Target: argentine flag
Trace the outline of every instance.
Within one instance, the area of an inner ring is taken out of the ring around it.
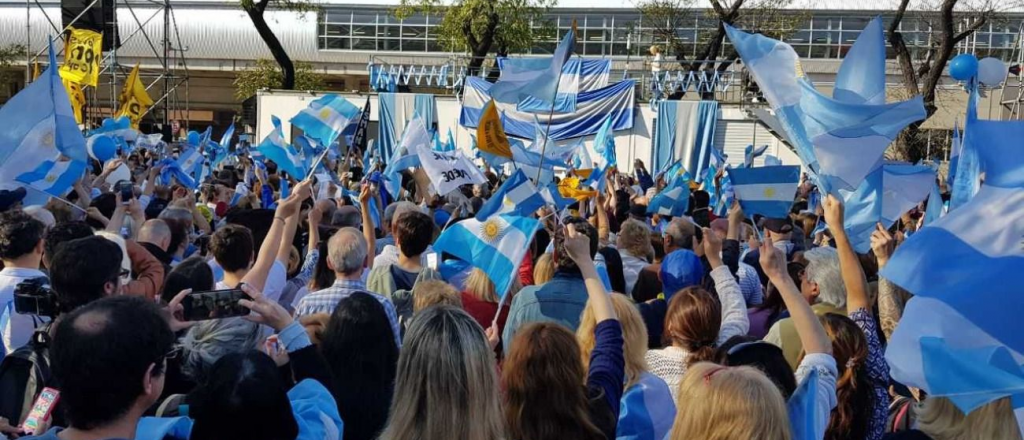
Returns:
[[[194,178],[205,160],[199,148],[191,148],[181,153],[181,154],[177,161],[178,166],[181,170]]]
[[[688,185],[688,179],[681,176],[672,180],[671,184],[664,190],[652,198],[647,209],[647,213],[656,214],[667,216],[679,217],[684,216],[688,208],[690,193]]]
[[[305,179],[306,171],[302,159],[294,149],[285,142],[280,121],[276,116],[272,116],[272,121],[275,128],[256,148],[265,158],[271,160],[278,165],[279,169],[287,173],[291,176],[299,180]]]
[[[845,207],[844,225],[852,245],[858,253],[867,253],[870,249],[870,237],[879,222],[886,228],[891,227],[903,214],[916,206],[927,197],[931,189],[935,184],[935,172],[928,166],[893,164],[886,163],[868,175],[855,192],[839,191],[842,196]]]
[[[84,164],[88,159],[85,139],[77,126],[69,98],[57,71],[58,65],[55,59],[55,52],[51,43],[49,51],[49,67],[38,79],[28,85],[0,108],[0,184],[18,181],[29,170],[38,171],[48,163],[55,164],[53,160],[61,155]],[[42,175],[50,175],[48,171]]]
[[[790,208],[793,203],[800,176],[800,166],[774,166],[768,167],[728,169],[734,195],[746,215],[751,216],[758,214],[771,218],[784,218],[788,216]]]
[[[539,225],[539,221],[531,218],[509,215],[495,215],[484,221],[471,218],[455,223],[443,232],[434,245],[434,249],[439,252],[448,252],[482,270],[494,284],[496,292],[501,299],[508,290],[517,274],[519,266]]]
[[[86,168],[86,163],[81,161],[70,160],[66,161],[46,161],[39,165],[35,170],[19,175],[16,180],[44,193],[57,197],[64,197],[76,182],[84,175]]]
[[[793,143],[799,157],[818,182],[824,193],[834,193],[835,189],[852,190],[881,163],[884,151],[907,125],[926,117],[922,98],[918,96],[907,101],[885,104],[885,42],[880,18],[874,18],[861,33],[843,61],[837,76],[832,98],[822,95],[803,72],[797,53],[787,44],[761,35],[749,34],[724,25],[729,37],[747,68],[763,91],[765,96]]]
[[[299,128],[308,136],[319,141],[321,145],[331,145],[350,123],[358,121],[361,114],[361,110],[341,96],[334,94],[329,94],[311,102],[309,106],[291,119],[290,123]]]
[[[505,181],[486,203],[482,205],[476,216],[476,220],[483,221],[496,214],[512,214],[522,216],[531,216],[536,210],[545,205],[545,200],[522,170],[516,170],[509,179]]]
[[[986,175],[985,183],[973,199],[917,232],[898,248],[879,275],[916,295],[907,304],[904,314],[890,340],[886,354],[893,378],[906,385],[921,388],[933,396],[945,396],[966,413],[996,399],[1011,396],[1019,422],[1024,411],[1024,370],[1020,367],[1024,354],[1024,327],[1020,317],[1024,304],[1021,288],[1024,283],[1024,153],[1019,140],[1024,138],[1024,121],[992,121],[969,118],[965,130],[973,144],[985,146],[975,150]]]

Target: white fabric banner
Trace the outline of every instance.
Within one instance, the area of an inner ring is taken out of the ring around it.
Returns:
[[[443,196],[463,185],[484,183],[486,179],[479,170],[461,151],[449,152],[440,152],[422,148],[417,153],[420,159],[421,166],[435,188],[438,194]]]

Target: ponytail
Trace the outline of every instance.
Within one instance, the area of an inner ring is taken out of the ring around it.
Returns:
[[[864,439],[867,435],[871,417],[876,405],[873,386],[868,375],[867,361],[868,345],[866,337],[861,329],[848,317],[831,313],[819,318],[832,342],[834,359],[836,359],[839,375],[836,386],[837,396],[837,406],[833,411],[825,435],[825,440]]]

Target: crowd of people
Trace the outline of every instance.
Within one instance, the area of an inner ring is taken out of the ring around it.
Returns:
[[[857,254],[843,230],[844,204],[830,195],[808,210],[809,184],[802,185],[788,218],[752,218],[735,203],[721,219],[711,212],[708,191],[694,185],[687,215],[673,218],[647,212],[647,203],[665,187],[666,176],[652,176],[638,160],[630,173],[609,171],[605,189],[558,212],[547,206],[534,214],[541,222],[508,292],[497,291],[488,273],[431,246],[443,230],[473,216],[503,180],[499,173],[487,172],[488,182],[433,196],[421,170],[406,173],[397,199],[381,192],[380,173],[359,163],[330,162],[338,181],[298,181],[243,155],[226,162],[195,190],[161,180],[155,154],[143,151],[96,165],[65,199],[24,207],[25,189],[0,190],[0,356],[0,431],[5,437],[71,440],[152,438],[410,440],[716,439],[945,440],[1021,439],[1008,396],[965,414],[949,401],[891,381],[883,350],[910,295],[877,274],[916,222],[909,219],[873,232],[871,253]],[[192,313],[194,292],[241,290],[244,312],[211,318]],[[45,387],[60,392],[40,427],[26,432],[25,423]],[[107,178],[121,166],[130,169],[133,192]]]

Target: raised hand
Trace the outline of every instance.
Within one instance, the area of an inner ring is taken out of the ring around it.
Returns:
[[[893,236],[879,223],[876,226],[876,230],[872,232],[870,240],[871,247],[878,261],[879,268],[883,268],[894,251],[896,242]]]

